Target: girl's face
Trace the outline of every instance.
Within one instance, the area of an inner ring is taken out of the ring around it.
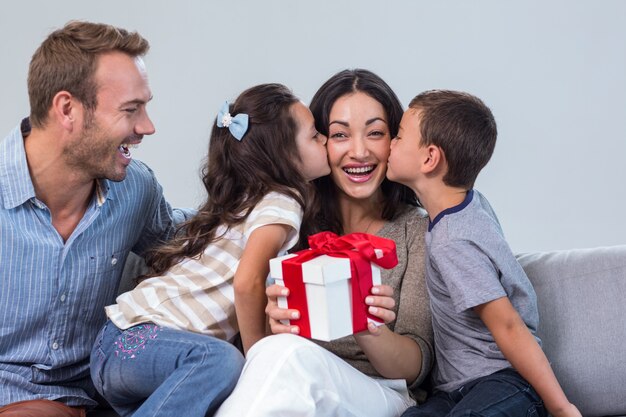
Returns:
[[[329,174],[330,170],[327,157],[326,144],[327,138],[315,129],[313,116],[307,106],[300,102],[292,104],[291,113],[297,124],[296,144],[300,158],[299,165],[301,172],[307,181]]]
[[[329,132],[327,148],[332,180],[340,191],[349,197],[357,199],[368,199],[378,194],[386,173],[391,139],[386,112],[380,102],[362,92],[357,92],[343,96],[336,100],[331,109],[329,120]]]

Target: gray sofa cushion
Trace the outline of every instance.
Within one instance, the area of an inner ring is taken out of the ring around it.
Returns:
[[[524,254],[518,256],[519,263],[523,266],[537,293],[540,317],[539,334],[543,342],[543,347],[564,390],[572,402],[577,405],[584,417],[626,415],[626,299],[626,245],[601,248],[548,252]]]
[[[543,347],[563,388],[571,401],[577,405],[585,417],[608,416],[626,416],[626,295],[626,245],[601,248],[519,254],[518,259],[528,275],[537,293],[540,317],[539,334],[543,342]],[[120,293],[129,289],[134,285],[134,278],[145,271],[142,259],[132,254],[127,261],[125,272],[120,288]],[[116,416],[113,412],[100,411],[88,414],[94,417]]]

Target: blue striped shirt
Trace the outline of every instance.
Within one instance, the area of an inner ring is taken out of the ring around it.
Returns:
[[[50,212],[43,202],[36,198],[25,155],[23,133],[28,134],[29,128],[26,118],[21,127],[16,127],[0,144],[0,406],[28,399],[56,399],[73,406],[96,405],[92,399],[94,392],[89,375],[89,354],[96,335],[105,321],[104,306],[114,302],[124,264],[129,251],[141,253],[158,240],[168,238],[174,224],[186,218],[187,212],[172,209],[163,196],[162,190],[149,167],[135,160],[128,166],[126,180],[119,182],[99,180],[93,197],[80,223],[65,243],[52,225]]]

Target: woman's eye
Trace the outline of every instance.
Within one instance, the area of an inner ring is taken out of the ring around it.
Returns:
[[[370,133],[370,136],[377,136],[375,137],[384,136],[385,134],[385,132],[379,131],[374,131]]]
[[[346,136],[345,134],[341,132],[337,132],[330,135],[330,137],[334,139],[338,139],[345,138]]]

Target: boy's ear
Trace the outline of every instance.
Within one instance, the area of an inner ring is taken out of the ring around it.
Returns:
[[[424,158],[422,162],[422,172],[425,174],[431,174],[437,171],[445,162],[445,156],[442,149],[440,147],[433,145],[428,145],[425,150],[424,154]]]

